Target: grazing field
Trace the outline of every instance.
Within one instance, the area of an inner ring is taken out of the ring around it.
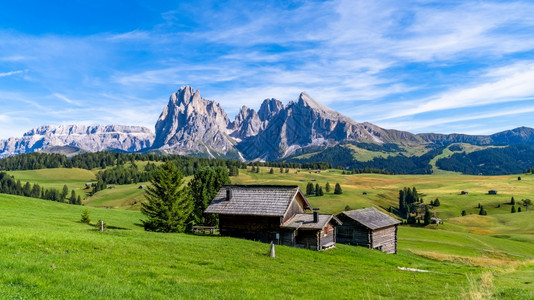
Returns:
[[[532,298],[534,290],[531,280],[533,271],[534,244],[461,232],[459,225],[446,225],[437,229],[400,227],[399,255],[390,255],[360,247],[340,245],[335,249],[322,252],[280,246],[276,248],[277,257],[273,259],[266,256],[268,245],[250,241],[214,236],[197,236],[185,234],[162,234],[146,232],[139,225],[142,215],[135,211],[89,208],[92,221],[104,219],[111,228],[102,233],[91,226],[79,222],[82,207],[35,199],[0,194],[0,209],[3,213],[0,227],[0,298],[63,299],[99,299],[230,298],[234,299],[315,298],[387,298],[458,299],[497,296],[507,299]],[[429,272],[415,272],[399,268],[411,268]],[[456,231],[443,230],[447,226],[458,227]]]
[[[137,183],[139,184],[115,185],[111,185],[115,188],[108,188],[97,193],[85,201],[84,204],[88,206],[110,208],[117,208],[133,210],[139,210],[141,202],[145,201],[144,194],[144,190],[138,187],[149,183]]]

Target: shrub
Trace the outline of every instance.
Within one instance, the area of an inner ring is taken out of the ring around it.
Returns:
[[[89,212],[87,208],[85,208],[81,215],[81,217],[80,222],[88,224],[90,223],[90,217]]]

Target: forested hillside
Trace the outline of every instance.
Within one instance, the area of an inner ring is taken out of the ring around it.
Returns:
[[[451,171],[460,172],[464,174],[479,175],[477,174],[490,175],[515,174],[524,172],[527,166],[534,166],[534,147],[527,145],[512,145],[502,148],[491,148],[470,153],[454,153],[451,157],[438,160],[436,164],[440,169]]]

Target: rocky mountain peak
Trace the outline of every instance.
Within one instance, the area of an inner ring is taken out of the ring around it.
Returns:
[[[168,104],[164,108],[156,124],[156,138],[154,142],[154,148],[158,148],[166,152],[179,154],[196,153],[206,153],[210,156],[213,156],[212,151],[225,153],[233,149],[233,141],[228,137],[226,132],[230,122],[226,113],[219,104],[214,101],[205,99],[200,96],[200,92],[195,90],[189,86],[185,86],[180,88],[177,92],[171,95]]]
[[[280,112],[284,107],[281,101],[278,100],[273,98],[269,98],[271,99],[265,99],[261,105],[259,111],[258,110],[258,115],[261,121],[269,121],[274,116]]]
[[[238,139],[243,139],[258,134],[259,130],[263,128],[263,124],[255,110],[251,109],[246,106],[242,106],[241,111],[237,114],[234,122],[230,124],[229,128],[232,130],[231,136]]]

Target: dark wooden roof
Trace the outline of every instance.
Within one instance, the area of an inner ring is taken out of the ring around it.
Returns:
[[[313,214],[297,214],[289,220],[284,224],[280,226],[281,228],[304,229],[315,229],[319,230],[325,227],[328,223],[332,221],[340,225],[342,224],[340,220],[335,217],[335,216],[327,214],[320,214],[317,223],[313,222]]]
[[[369,208],[361,209],[342,212],[340,215],[344,215],[371,229],[378,229],[402,223],[399,220],[395,219],[380,211],[374,207]]]
[[[304,209],[311,209],[311,207],[302,193],[298,186],[268,185],[228,185],[222,187],[204,213],[211,213],[235,215],[279,216],[283,216],[289,207],[290,204],[299,192],[304,200]],[[229,188],[232,192],[231,200],[227,200],[227,191]]]

